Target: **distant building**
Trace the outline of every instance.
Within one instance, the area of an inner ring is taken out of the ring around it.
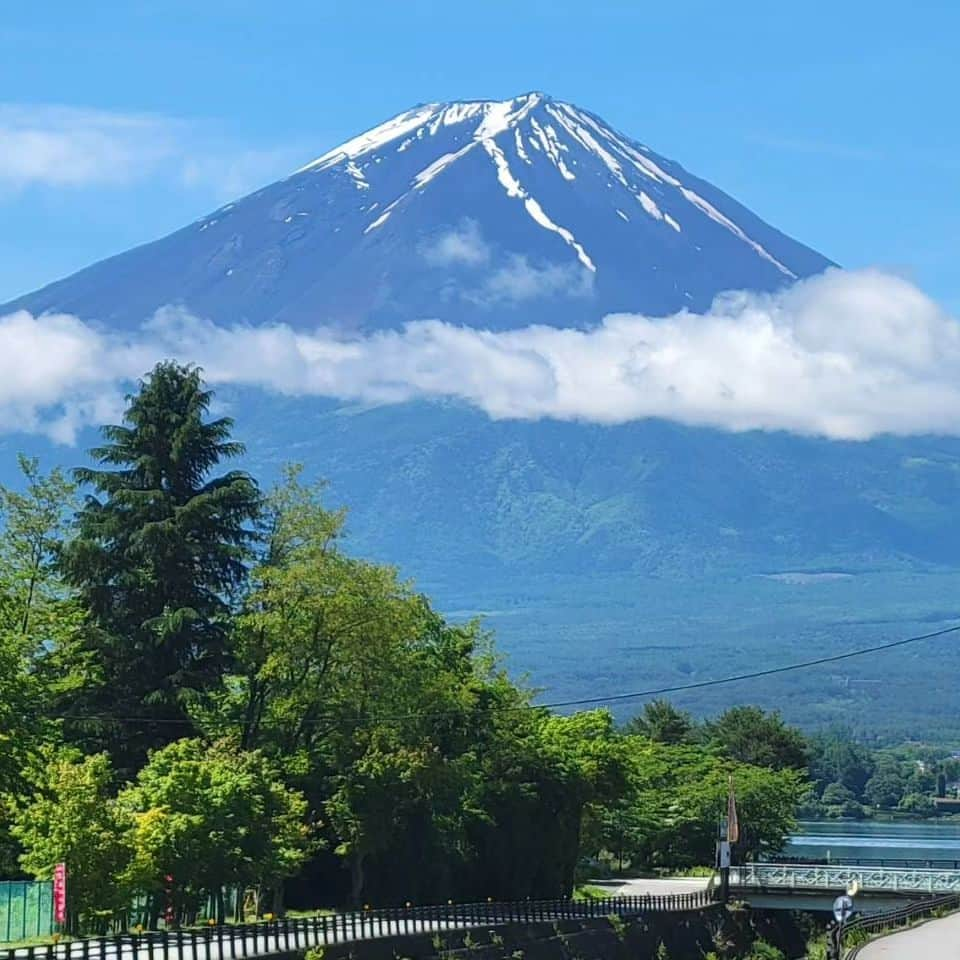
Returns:
[[[936,812],[945,814],[950,813],[960,813],[960,797],[952,796],[954,797],[938,797],[933,800]]]

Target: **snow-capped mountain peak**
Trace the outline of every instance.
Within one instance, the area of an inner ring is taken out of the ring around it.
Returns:
[[[721,290],[772,289],[823,269],[830,262],[775,230],[728,196],[581,107],[538,91],[507,99],[422,103],[331,149],[282,180],[226,206],[169,237],[82,272],[79,286],[69,279],[40,292],[29,302],[59,306],[67,286],[69,307],[102,318],[105,300],[117,303],[105,313],[138,322],[163,303],[178,302],[215,319],[340,325],[347,329],[392,326],[427,316],[496,329],[534,323],[583,326],[617,310],[664,314],[685,308],[704,309]]]
[[[457,148],[432,159],[408,179],[408,189],[386,204],[368,224],[366,230],[381,228],[394,210],[415,191],[420,191],[479,147],[485,151],[507,196],[521,200],[531,219],[561,236],[586,268],[594,272],[597,265],[571,231],[552,220],[542,203],[523,186],[523,166],[548,165],[565,181],[576,181],[578,167],[587,173],[599,171],[614,186],[632,196],[634,202],[624,204],[635,215],[644,215],[680,234],[684,218],[706,216],[775,267],[785,278],[796,279],[798,274],[764,247],[763,243],[701,195],[693,185],[665,168],[675,166],[656,157],[647,147],[620,134],[589,112],[536,91],[502,101],[480,100],[427,104],[408,110],[337,147],[300,169],[297,173],[320,172],[341,165],[351,173],[359,190],[369,187],[365,172],[392,152],[402,153],[420,145],[434,155],[434,144],[453,141]],[[617,207],[613,213],[629,223],[630,213]],[[650,194],[660,194],[661,203]]]

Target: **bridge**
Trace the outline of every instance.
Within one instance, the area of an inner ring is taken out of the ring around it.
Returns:
[[[765,890],[807,892],[826,892],[846,890],[855,881],[860,890],[869,893],[937,894],[960,893],[960,865],[945,867],[907,867],[876,865],[836,864],[752,863],[731,868],[730,884],[732,888],[738,890]]]

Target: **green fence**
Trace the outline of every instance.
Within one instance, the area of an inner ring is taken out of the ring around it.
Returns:
[[[0,944],[47,937],[54,932],[51,882],[11,881],[0,881]],[[151,919],[150,899],[139,895],[134,900],[129,911],[117,915],[107,925],[115,932],[121,932],[137,925],[148,926]],[[236,888],[226,888],[223,893],[226,918],[242,918],[243,890]],[[211,896],[200,904],[196,914],[191,914],[188,919],[190,923],[201,922],[216,916],[216,900]],[[162,917],[162,909],[157,911]]]
[[[0,881],[0,942],[10,942],[48,936],[53,932],[52,887],[51,882],[9,881]]]

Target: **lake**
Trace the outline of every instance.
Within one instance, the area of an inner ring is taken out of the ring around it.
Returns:
[[[862,821],[856,822],[802,821],[783,851],[783,855],[825,862],[837,858],[880,859],[960,860],[960,823],[939,821],[893,822]]]

